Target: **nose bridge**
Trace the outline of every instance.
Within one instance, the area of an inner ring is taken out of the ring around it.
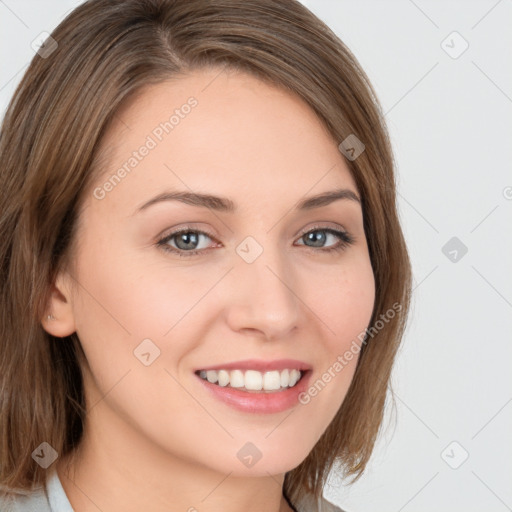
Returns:
[[[295,327],[297,323],[299,311],[299,301],[293,290],[293,269],[286,260],[286,256],[275,243],[271,243],[272,236],[268,235],[263,244],[251,236],[246,237],[236,248],[235,268],[232,277],[234,281],[234,292],[232,307],[236,312],[231,317],[234,323],[233,327],[237,329],[248,328],[261,330],[268,338],[282,336]]]

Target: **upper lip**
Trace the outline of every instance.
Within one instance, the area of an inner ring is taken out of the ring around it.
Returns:
[[[292,369],[296,369],[305,371],[312,369],[311,365],[301,361],[293,359],[282,359],[269,361],[252,359],[250,360],[244,360],[218,364],[218,365],[202,367],[197,369],[196,371],[205,370],[232,370],[236,369],[245,370],[256,370],[261,372],[277,370]]]

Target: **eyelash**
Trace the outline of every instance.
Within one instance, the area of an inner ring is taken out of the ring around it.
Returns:
[[[303,245],[314,252],[322,252],[326,253],[335,252],[340,252],[355,242],[354,238],[348,232],[324,227],[316,226],[304,232],[299,236],[299,240],[309,233],[321,231],[335,235],[340,239],[340,242],[332,246],[325,248],[318,248]],[[216,239],[208,232],[196,229],[186,227],[171,233],[160,239],[156,244],[164,250],[164,251],[176,254],[182,257],[188,257],[203,253],[208,249],[204,249],[187,251],[168,246],[168,242],[174,237],[184,233],[195,233],[204,235],[214,240]]]

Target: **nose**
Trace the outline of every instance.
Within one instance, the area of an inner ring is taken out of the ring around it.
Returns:
[[[235,256],[235,267],[230,274],[228,289],[229,298],[227,318],[231,329],[238,332],[257,333],[268,340],[284,338],[297,327],[301,305],[301,301],[295,289],[299,286],[294,281],[293,270],[285,261],[286,255],[276,249],[270,249],[266,248],[255,261],[249,263],[241,257]]]

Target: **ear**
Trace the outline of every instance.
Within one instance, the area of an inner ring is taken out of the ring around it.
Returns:
[[[59,337],[65,337],[70,335],[76,331],[71,290],[71,277],[66,273],[60,272],[51,288],[51,293],[47,309],[44,316],[41,320],[42,325],[45,331],[54,336]]]

